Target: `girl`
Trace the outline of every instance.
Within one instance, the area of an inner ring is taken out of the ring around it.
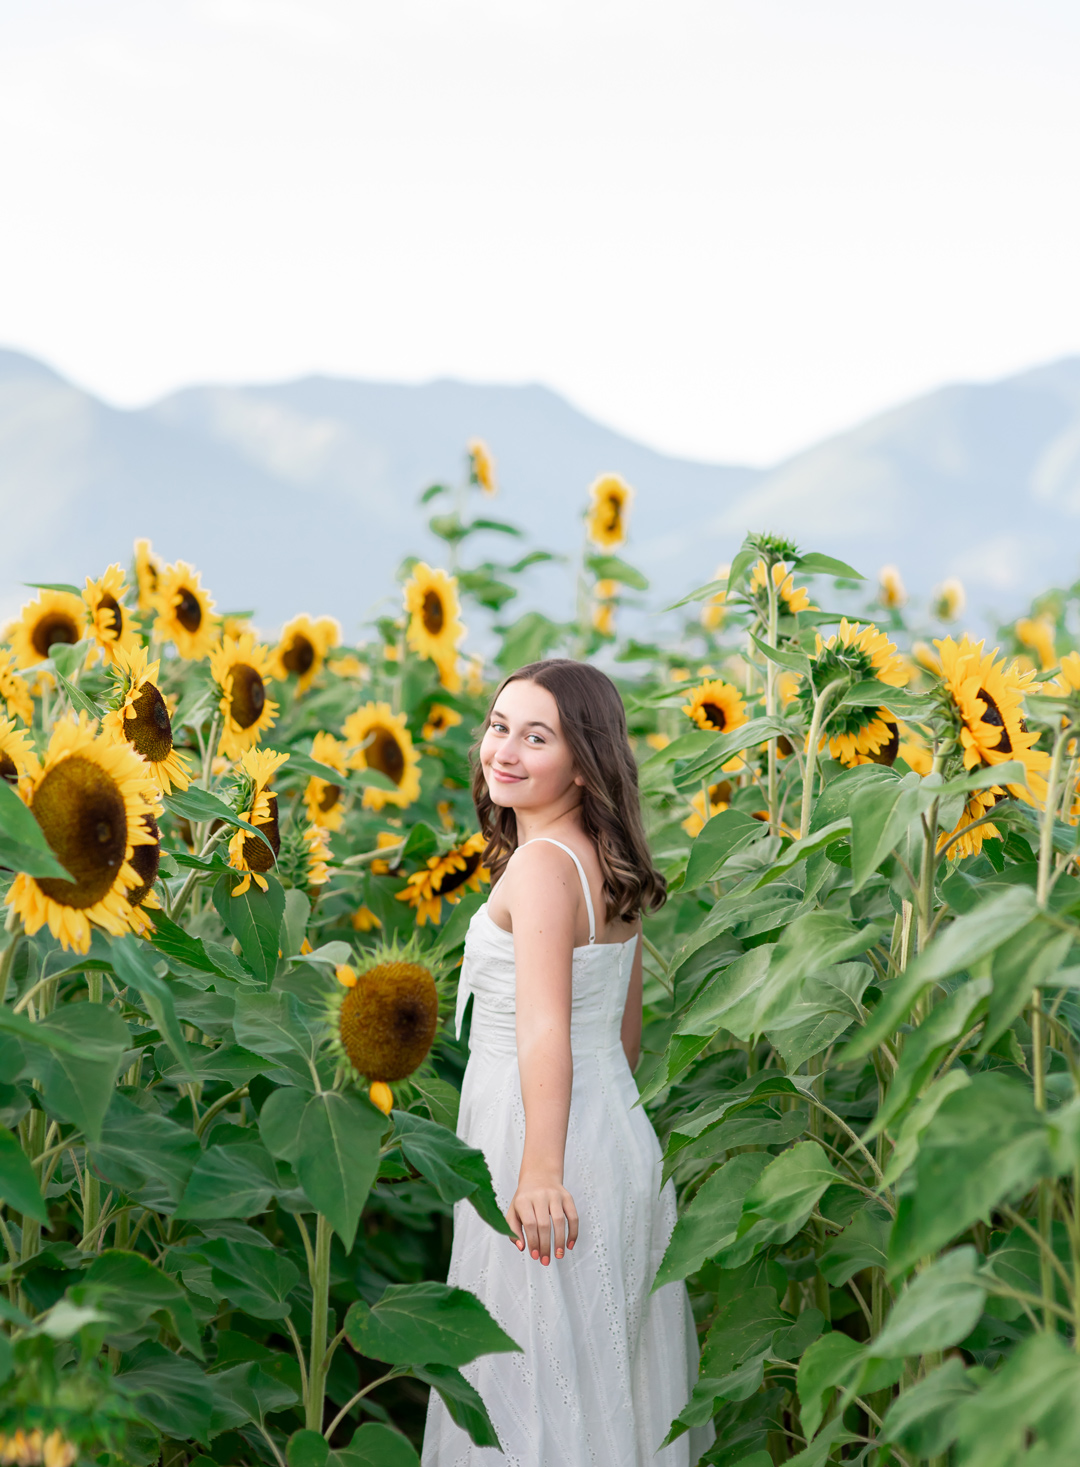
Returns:
[[[504,681],[494,697],[480,745],[472,789],[495,885],[469,927],[458,997],[458,1033],[469,993],[474,997],[469,1053],[457,1133],[484,1153],[515,1241],[495,1233],[466,1202],[457,1204],[449,1282],[474,1292],[522,1351],[481,1357],[463,1372],[484,1399],[504,1451],[475,1447],[432,1391],[423,1450],[423,1467],[690,1467],[713,1433],[688,1433],[658,1452],[696,1377],[698,1350],[686,1288],[680,1282],[649,1293],[676,1219],[673,1187],[660,1188],[661,1152],[632,1080],[643,1025],[640,915],[665,901],[664,882],[652,867],[640,815],[636,773],[619,692],[599,669],[566,659],[526,665]]]

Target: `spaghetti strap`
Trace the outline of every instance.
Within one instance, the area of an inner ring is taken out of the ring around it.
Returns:
[[[535,837],[530,841],[523,844],[535,843],[540,840],[558,847],[571,857],[579,875],[587,908],[589,923],[589,945],[595,944],[596,938],[595,915],[589,886],[584,869],[580,860],[573,850],[562,842],[550,837]]]

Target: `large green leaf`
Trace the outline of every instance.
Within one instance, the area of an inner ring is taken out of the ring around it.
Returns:
[[[710,882],[732,854],[767,834],[767,826],[739,810],[727,809],[709,819],[694,841],[682,886],[683,890],[691,890]]]
[[[395,1136],[400,1139],[404,1155],[436,1188],[443,1200],[452,1203],[466,1197],[479,1214],[495,1231],[513,1237],[513,1231],[499,1208],[487,1163],[482,1152],[469,1146],[446,1127],[410,1113],[394,1110]]]
[[[232,808],[212,793],[193,785],[184,791],[176,791],[164,799],[167,810],[195,824],[218,821],[247,832],[272,850],[265,833],[239,816]]]
[[[755,746],[772,737],[787,737],[793,740],[798,740],[798,729],[783,718],[761,717],[751,720],[727,733],[717,734],[709,748],[690,760],[674,774],[675,788],[682,791],[699,789],[706,780],[711,780],[727,763],[747,749]]]
[[[778,1003],[772,1003],[762,1018],[766,1035],[792,1072],[812,1056],[827,1050],[861,1015],[861,1001],[864,990],[874,978],[874,971],[867,963],[849,962],[837,964],[805,977],[789,995]]]
[[[418,1284],[389,1286],[374,1307],[359,1300],[349,1307],[344,1326],[347,1337],[360,1354],[392,1364],[438,1364],[459,1367],[484,1354],[517,1351],[521,1348],[502,1330],[478,1298],[468,1291],[432,1281]]]
[[[297,1393],[290,1385],[270,1374],[256,1361],[246,1361],[212,1373],[206,1383],[211,1399],[212,1415],[210,1433],[214,1437],[226,1430],[245,1425],[250,1421],[262,1424],[267,1414],[297,1403]]]
[[[229,978],[250,979],[250,975],[235,956],[219,945],[191,935],[162,913],[154,912],[154,930],[147,935],[154,947],[163,954],[201,972],[212,973]]]
[[[177,1217],[195,1219],[244,1218],[264,1212],[279,1186],[275,1167],[269,1154],[261,1144],[240,1143],[222,1146],[213,1144],[205,1151],[192,1172],[176,1212]]]
[[[196,1078],[175,1010],[173,996],[167,982],[156,974],[150,961],[146,946],[130,934],[120,938],[114,938],[111,949],[114,972],[121,983],[135,990],[140,996],[146,1011],[168,1044],[186,1077],[192,1080]]]
[[[245,961],[255,975],[267,983],[273,978],[278,962],[285,905],[284,891],[279,881],[271,874],[266,877],[268,888],[265,893],[252,881],[248,891],[240,895],[233,895],[240,882],[240,877],[222,876],[213,887],[213,902],[226,927],[238,941]]]
[[[35,877],[71,880],[70,874],[58,861],[31,811],[5,779],[0,781],[0,866]]]
[[[429,1364],[412,1366],[412,1374],[438,1391],[453,1421],[465,1430],[476,1446],[502,1448],[481,1396],[456,1368],[450,1366]]]
[[[122,1361],[120,1369],[114,1377],[116,1387],[124,1394],[132,1398],[140,1415],[167,1436],[182,1440],[193,1439],[204,1446],[208,1445],[212,1413],[212,1388],[202,1370],[193,1362],[175,1354],[156,1342],[146,1342]]]
[[[679,1217],[652,1286],[653,1291],[668,1283],[682,1279],[697,1271],[705,1260],[715,1255],[735,1240],[745,1197],[771,1159],[765,1152],[739,1154],[714,1172],[695,1194],[690,1204]]]
[[[321,1030],[328,1033],[326,1022],[291,993],[278,991],[266,993],[245,991],[237,994],[233,1020],[233,1032],[238,1043],[251,1051],[286,1067],[296,1082],[306,1089],[312,1089],[314,1081],[312,1070]]]
[[[882,1435],[885,1441],[898,1443],[921,1459],[943,1455],[956,1434],[955,1421],[957,1409],[964,1400],[976,1392],[977,1387],[968,1374],[961,1359],[953,1357],[918,1381],[893,1401],[884,1419]]]
[[[868,1353],[875,1357],[897,1359],[946,1349],[960,1342],[971,1332],[982,1313],[987,1287],[977,1279],[976,1270],[978,1261],[974,1248],[965,1246],[946,1254],[917,1276],[893,1307],[880,1334],[867,1345]]]
[[[261,1137],[271,1155],[295,1167],[300,1147],[301,1123],[304,1111],[310,1098],[306,1092],[295,1087],[287,1086],[274,1090],[266,1099],[259,1114],[258,1123]]]
[[[842,1333],[835,1331],[821,1337],[806,1350],[798,1365],[797,1386],[803,1428],[808,1438],[817,1433],[836,1388],[843,1385],[855,1375],[863,1355],[863,1348],[857,1341]]]
[[[857,1212],[849,1225],[829,1241],[820,1256],[820,1271],[832,1288],[839,1288],[858,1272],[869,1267],[885,1267],[891,1217],[881,1204],[869,1203]]]
[[[185,1291],[176,1281],[140,1254],[124,1249],[110,1249],[97,1256],[70,1293],[75,1302],[100,1307],[112,1315],[117,1326],[104,1337],[130,1335],[153,1317],[163,1314],[167,1316],[176,1335],[187,1350],[199,1358],[203,1358],[199,1327]]]
[[[301,1118],[297,1171],[302,1189],[314,1208],[325,1215],[348,1251],[352,1248],[361,1212],[378,1171],[380,1143],[388,1122],[381,1112],[363,1097],[326,1091],[311,1098]]]
[[[210,1263],[214,1287],[238,1308],[258,1319],[285,1319],[291,1312],[286,1300],[300,1278],[299,1269],[276,1248],[225,1236],[197,1243],[190,1256]]]
[[[92,1143],[100,1138],[103,1118],[110,1103],[121,1059],[129,1043],[128,1029],[118,1013],[102,1003],[64,1004],[34,1027],[42,1035],[56,1035],[65,1045],[30,1061],[41,1081],[46,1108],[78,1127]]]
[[[1080,1415],[1075,1407],[1080,1393],[1080,1357],[1056,1334],[1038,1333],[1021,1342],[1002,1367],[982,1383],[982,1388],[957,1404],[951,1423],[956,1439],[955,1460],[959,1467],[1012,1467],[1027,1460],[1063,1467],[1080,1460]]]
[[[769,1163],[744,1199],[736,1240],[718,1255],[722,1267],[735,1267],[748,1260],[768,1244],[786,1242],[801,1230],[826,1188],[843,1180],[818,1142],[810,1140],[797,1143]]]
[[[43,1224],[48,1223],[48,1212],[32,1167],[17,1138],[6,1128],[0,1126],[0,1198],[9,1210],[23,1214]]]
[[[1056,930],[1044,916],[1029,923],[999,948],[994,955],[991,969],[993,990],[979,1051],[980,1057],[988,1052],[1021,1011],[1035,988],[1053,980],[1053,976],[1064,962],[1073,944],[1073,933]]]
[[[754,885],[756,890],[769,884],[786,874],[802,861],[851,833],[851,817],[844,816],[812,832],[803,838],[793,841],[783,853],[758,879]]]
[[[358,1429],[347,1448],[343,1448],[332,1454],[330,1467],[420,1467],[420,1460],[407,1438],[389,1426],[376,1422],[366,1422]]]

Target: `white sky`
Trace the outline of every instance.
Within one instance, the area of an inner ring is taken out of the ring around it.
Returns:
[[[112,401],[133,406],[193,380],[271,380],[316,371],[398,380],[544,381],[608,424],[672,453],[767,463],[882,407],[955,377],[989,378],[1080,349],[1080,6],[1069,0],[6,0],[0,6],[0,342],[35,353]]]

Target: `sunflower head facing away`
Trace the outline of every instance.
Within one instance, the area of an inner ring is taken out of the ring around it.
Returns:
[[[29,683],[16,672],[16,661],[14,653],[0,646],[0,706],[6,706],[7,713],[12,718],[18,718],[29,725],[33,718],[33,703]]]
[[[267,696],[266,683],[270,675],[270,657],[267,647],[256,644],[254,633],[248,632],[236,639],[226,636],[210,653],[211,674],[221,690],[220,707],[222,727],[218,753],[227,758],[234,759],[260,742],[263,733],[273,726],[279,706]]]
[[[122,604],[127,588],[123,571],[119,564],[113,564],[97,582],[88,577],[82,594],[89,616],[89,629],[94,645],[91,652],[99,652],[106,665],[113,665],[116,653],[122,649],[128,651],[140,646],[140,638],[130,610]]]
[[[482,439],[474,438],[468,442],[469,468],[470,480],[492,498],[497,492],[497,482],[494,459],[489,447]]]
[[[419,756],[415,751],[404,713],[394,714],[386,702],[369,702],[348,717],[343,727],[344,740],[350,747],[349,768],[376,770],[393,782],[394,789],[370,787],[364,791],[363,807],[378,811],[388,804],[404,808],[420,797]]]
[[[879,574],[879,601],[884,608],[892,610],[901,608],[906,604],[908,597],[899,569],[892,564],[881,567]]]
[[[894,687],[904,686],[910,677],[910,667],[887,636],[872,624],[862,625],[841,619],[838,632],[826,640],[817,635],[812,685],[805,684],[798,693],[809,724],[815,696],[837,680],[852,686],[874,679]],[[830,715],[828,728],[819,742],[819,750],[828,747],[830,755],[848,766],[869,762],[891,763],[895,760],[899,744],[899,726],[895,716],[875,702],[865,705],[834,707]]]
[[[297,697],[306,692],[320,671],[330,650],[341,644],[341,626],[332,616],[314,619],[305,613],[295,617],[283,627],[271,664],[273,676],[283,681],[295,676]]]
[[[137,608],[140,615],[146,617],[158,610],[158,598],[161,576],[164,567],[161,558],[153,552],[149,539],[137,539],[134,543],[134,569],[137,591]]]
[[[332,735],[320,731],[314,736],[310,758],[342,774],[342,784],[316,776],[309,779],[303,796],[309,822],[330,832],[340,829],[344,819],[346,790],[344,781],[346,773],[345,747]]]
[[[38,769],[38,761],[29,733],[24,730],[19,730],[12,720],[0,716],[0,778],[12,785],[17,785],[20,779],[29,774],[36,773]]]
[[[277,794],[269,787],[272,778],[290,756],[286,753],[251,748],[241,756],[238,782],[241,804],[240,817],[255,827],[266,840],[242,829],[236,831],[229,843],[229,860],[233,868],[243,873],[243,880],[234,887],[232,897],[241,896],[248,891],[253,880],[264,892],[269,888],[264,875],[275,866],[281,847]]]
[[[610,550],[622,545],[627,537],[627,527],[634,491],[622,477],[616,474],[605,474],[595,480],[589,490],[589,505],[586,518],[588,539],[600,549]]]
[[[439,671],[441,682],[448,691],[458,692],[461,680],[456,668],[458,647],[467,632],[460,618],[461,610],[456,579],[442,569],[433,569],[424,562],[417,562],[404,588],[404,605],[409,618],[406,634],[407,643],[417,655],[434,662]]]
[[[404,890],[397,894],[397,899],[406,902],[415,910],[417,926],[424,926],[428,920],[437,925],[441,919],[441,905],[443,898],[452,906],[457,904],[466,890],[479,891],[482,883],[490,880],[490,872],[480,863],[486,842],[482,834],[477,833],[445,854],[429,857],[426,868],[411,875]]]
[[[806,587],[795,587],[793,573],[788,572],[784,562],[777,562],[772,565],[772,581],[778,600],[778,611],[781,616],[792,616],[801,611],[813,609]],[[750,577],[749,590],[751,597],[763,612],[767,612],[768,599],[765,560],[759,560],[755,564]]]
[[[155,841],[145,822],[146,811],[156,808],[158,790],[150,769],[131,747],[102,733],[82,714],[78,720],[66,719],[55,725],[43,763],[29,772],[20,789],[54,854],[71,879],[16,876],[7,899],[21,917],[30,936],[46,925],[62,947],[84,953],[89,949],[92,922],[116,936],[133,928],[129,893],[141,885],[141,877],[131,862],[136,847]]]
[[[17,668],[30,667],[50,657],[53,647],[59,644],[75,645],[88,635],[87,608],[81,597],[66,591],[42,590],[39,595],[22,607],[19,619],[7,629]]]
[[[160,662],[148,662],[148,650],[138,645],[130,650],[121,647],[113,653],[112,671],[119,684],[120,703],[103,721],[103,730],[117,739],[125,740],[147,761],[163,794],[188,788],[190,776],[185,756],[175,749],[170,717],[165,699],[156,684]]]
[[[199,574],[187,563],[179,561],[162,569],[159,578],[155,633],[161,640],[173,642],[180,657],[189,660],[200,660],[209,654],[217,638],[219,618],[214,614],[214,601],[202,586]]]
[[[362,965],[337,968],[337,990],[330,999],[330,1015],[335,1049],[357,1074],[370,1081],[384,1083],[406,1078],[421,1065],[432,1046],[439,1021],[439,997],[433,975],[416,946],[409,944],[403,948],[379,942],[370,952]]]

